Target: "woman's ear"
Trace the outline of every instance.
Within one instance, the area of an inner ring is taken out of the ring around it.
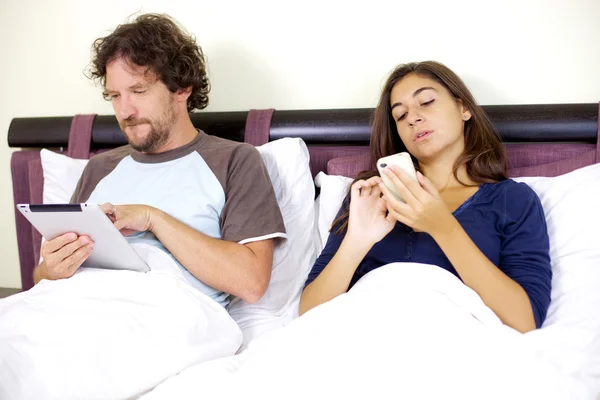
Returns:
[[[463,121],[467,121],[471,119],[472,115],[470,111],[464,106],[463,102],[459,99],[458,98],[459,107],[462,115],[462,119]]]

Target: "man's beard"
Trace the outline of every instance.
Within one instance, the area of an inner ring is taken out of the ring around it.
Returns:
[[[137,151],[145,153],[152,153],[167,143],[171,136],[171,129],[175,121],[175,118],[172,105],[170,103],[165,112],[161,117],[154,121],[146,118],[134,119],[128,119],[121,121],[120,126],[126,137],[130,146]],[[136,141],[126,133],[126,127],[145,123],[150,125],[150,130],[146,136],[140,140]]]

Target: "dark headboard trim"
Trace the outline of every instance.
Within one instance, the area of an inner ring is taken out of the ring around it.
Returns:
[[[598,103],[584,103],[580,104],[505,105],[482,106],[505,142],[571,142],[596,143],[598,127]],[[370,123],[373,109],[341,109],[337,110],[316,110],[276,111],[271,125],[271,140],[276,140],[286,136],[301,137],[309,144],[341,144],[368,145],[371,132]]]
[[[49,147],[67,147],[72,117],[33,117],[29,118],[14,118],[11,122],[8,132],[8,147],[34,148]],[[190,114],[194,126],[213,135],[237,141],[243,142],[245,130],[247,112],[201,112]],[[115,116],[109,115],[98,115],[94,120],[92,128],[92,136],[91,149],[118,147],[127,143],[125,138],[117,123]]]
[[[483,106],[505,142],[562,142],[597,143],[598,120],[599,108],[597,103],[578,104],[510,105]],[[370,122],[373,109],[364,108],[360,109],[318,110],[279,110],[272,113],[269,140],[273,141],[285,137],[300,137],[309,145],[325,145],[330,144],[363,146],[368,145],[370,134]],[[35,118],[15,118],[11,123],[8,134],[8,143],[10,147],[56,147],[67,146],[71,117],[37,117]],[[195,126],[210,134],[242,142],[244,138],[248,112],[202,112],[189,114]],[[126,140],[118,125],[115,116],[97,116],[92,127],[92,149],[114,147],[126,144]]]

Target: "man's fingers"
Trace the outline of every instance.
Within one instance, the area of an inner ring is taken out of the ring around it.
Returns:
[[[64,247],[57,252],[51,254],[49,258],[44,261],[46,270],[51,279],[62,279],[71,277],[75,271],[89,256],[93,250],[93,243],[91,242],[85,245],[81,246],[79,240]],[[60,257],[66,253],[66,256]],[[74,247],[75,251],[71,251]]]
[[[74,273],[93,252],[93,245],[89,244],[81,247],[63,261],[68,278],[74,274]]]
[[[75,252],[81,247],[91,243],[91,239],[87,236],[80,236],[78,239],[64,246],[60,249],[55,252],[55,255],[60,262],[65,259]]]
[[[128,220],[124,218],[125,219],[121,219],[114,222],[114,226],[120,231],[124,230],[130,230],[132,229],[128,229],[130,224]]]
[[[112,204],[108,202],[100,205],[99,206],[100,209],[106,214],[112,214],[115,212],[115,208],[117,208]]]
[[[62,248],[69,243],[74,242],[78,237],[76,233],[70,232],[71,233],[66,233],[51,240],[45,242],[41,249],[42,255],[47,254],[51,254]]]

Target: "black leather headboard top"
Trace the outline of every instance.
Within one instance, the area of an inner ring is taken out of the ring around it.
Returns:
[[[566,142],[595,143],[598,129],[598,103],[593,103],[575,104],[497,105],[483,107],[505,142]],[[300,137],[309,145],[329,144],[338,145],[368,145],[370,133],[370,122],[373,110],[369,108],[354,109],[302,110],[274,110],[270,127],[270,141],[285,137]],[[8,143],[10,147],[56,147],[67,146],[72,117],[32,117],[28,118],[14,118],[9,128]],[[194,125],[210,134],[238,141],[243,141],[247,114],[246,110],[233,112],[199,112],[190,114]],[[115,116],[96,116],[92,130],[92,148],[110,148],[126,144],[126,140],[118,125]]]

